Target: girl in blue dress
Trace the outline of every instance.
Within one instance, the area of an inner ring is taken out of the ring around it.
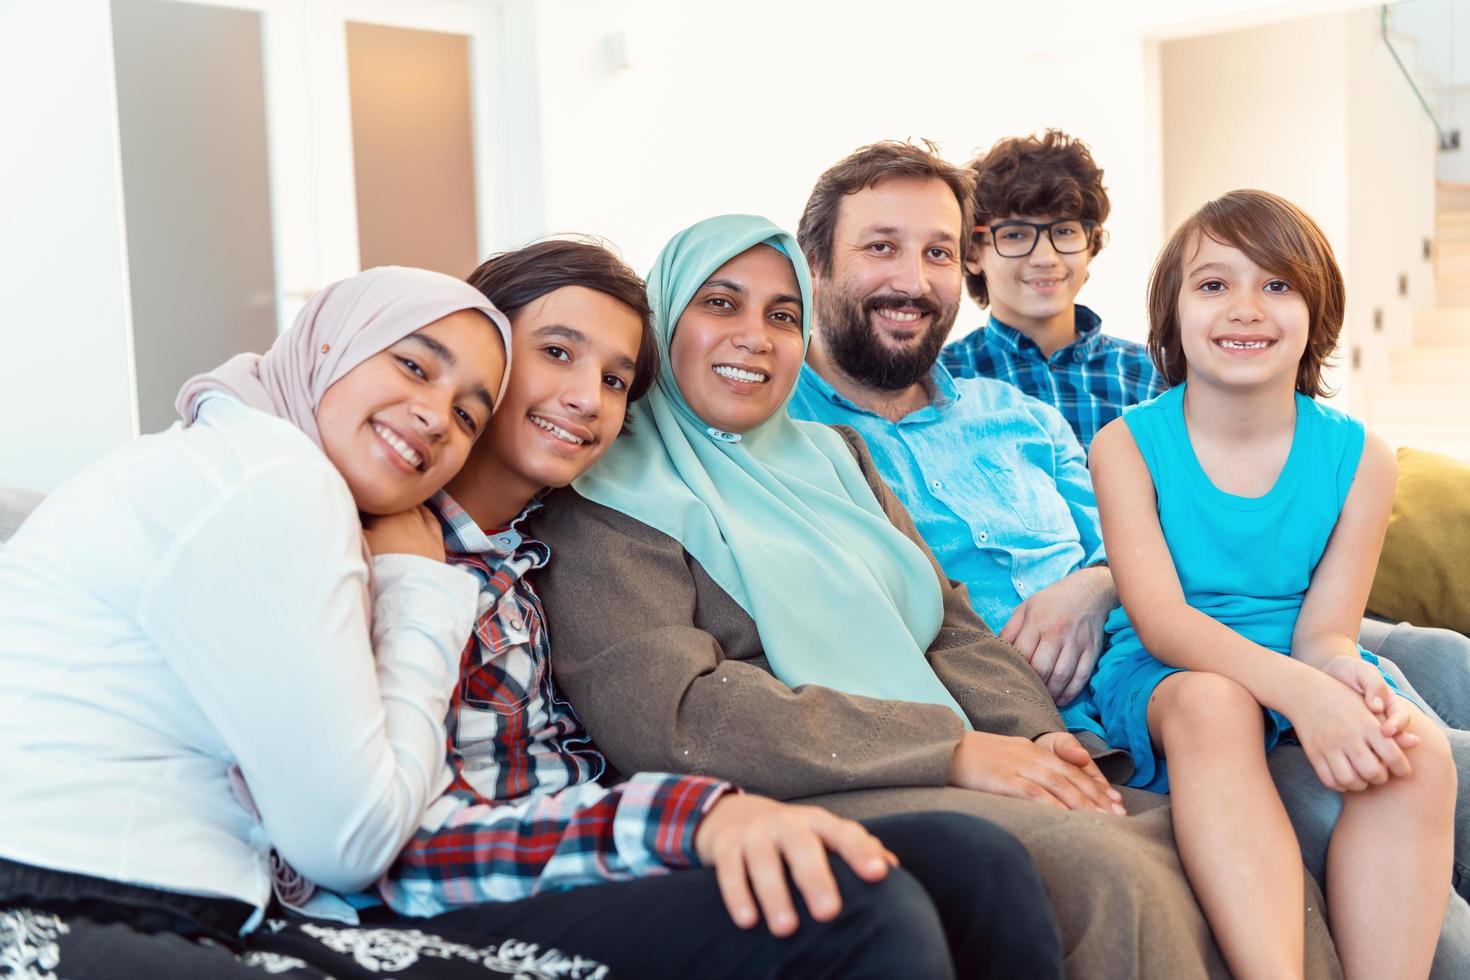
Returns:
[[[1175,232],[1157,262],[1150,284],[1150,353],[1172,388],[1105,427],[1092,445],[1091,462],[1106,546],[1122,603],[1106,624],[1111,643],[1093,679],[1093,692],[1111,743],[1131,750],[1138,764],[1132,785],[1170,792],[1180,857],[1227,961],[1237,977],[1301,977],[1303,970],[1303,878],[1297,841],[1267,769],[1265,751],[1286,734],[1300,742],[1324,786],[1343,794],[1343,809],[1327,857],[1328,916],[1347,978],[1426,977],[1448,897],[1456,775],[1445,736],[1392,687],[1356,639],[1390,511],[1397,474],[1393,451],[1354,419],[1312,400],[1323,392],[1322,366],[1336,344],[1345,311],[1341,274],[1325,236],[1309,216],[1279,196],[1238,190],[1206,204]]]

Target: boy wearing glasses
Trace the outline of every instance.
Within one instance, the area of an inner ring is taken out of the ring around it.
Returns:
[[[1100,170],[1084,143],[1055,129],[1040,136],[1005,138],[967,165],[978,177],[974,224],[966,263],[966,288],[973,299],[992,313],[987,324],[945,347],[940,359],[956,377],[990,377],[1005,381],[1060,410],[1086,450],[1098,430],[1131,405],[1159,394],[1164,386],[1142,345],[1103,334],[1099,316],[1074,300],[1088,276],[1088,265],[1106,241],[1102,225],[1111,210]]]

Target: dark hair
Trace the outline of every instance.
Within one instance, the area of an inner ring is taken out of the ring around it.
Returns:
[[[962,226],[960,240],[965,241],[965,230],[973,224],[971,212],[975,178],[966,169],[954,166],[938,156],[936,146],[925,139],[922,147],[906,142],[888,140],[861,147],[827,170],[820,176],[807,201],[798,226],[798,241],[813,271],[829,272],[833,235],[840,205],[844,197],[871,187],[886,178],[940,179],[952,190],[960,206]]]
[[[1342,274],[1327,238],[1311,217],[1292,203],[1267,191],[1235,190],[1205,204],[1178,227],[1164,247],[1153,268],[1148,288],[1149,330],[1147,345],[1152,360],[1169,385],[1177,385],[1186,379],[1186,365],[1180,340],[1177,310],[1187,257],[1198,249],[1202,235],[1244,252],[1256,265],[1286,280],[1305,302],[1309,313],[1308,339],[1297,373],[1295,389],[1308,397],[1331,394],[1322,382],[1322,368],[1335,348],[1345,315],[1345,291]]]
[[[974,208],[976,226],[1012,215],[1074,217],[1090,220],[1101,226],[1110,214],[1110,203],[1102,179],[1103,175],[1085,143],[1057,129],[1047,129],[1041,136],[1006,137],[966,164],[977,180]],[[988,306],[988,290],[983,273],[966,273],[966,286],[970,296],[981,306]],[[1091,253],[1094,257],[1102,247],[1105,239],[1099,228],[1094,230]]]
[[[592,239],[557,239],[538,242],[516,250],[492,255],[465,279],[480,291],[509,318],[523,307],[549,293],[566,286],[580,286],[606,294],[631,308],[641,320],[640,342],[628,395],[629,404],[643,397],[655,379],[661,362],[644,281],[605,244]]]

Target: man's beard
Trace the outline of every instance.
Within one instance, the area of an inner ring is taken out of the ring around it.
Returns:
[[[839,286],[818,289],[815,299],[817,322],[826,349],[840,371],[863,386],[892,391],[904,390],[926,375],[934,364],[957,316],[958,303],[943,310],[927,297],[910,298],[892,294],[878,294],[859,300],[849,291]],[[871,323],[871,317],[878,308],[911,306],[932,316],[927,333],[913,346],[893,350],[881,341]]]

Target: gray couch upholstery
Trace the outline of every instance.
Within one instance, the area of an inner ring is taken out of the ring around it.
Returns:
[[[43,500],[43,495],[33,491],[16,488],[0,487],[0,545],[8,540],[19,527],[26,517]]]

